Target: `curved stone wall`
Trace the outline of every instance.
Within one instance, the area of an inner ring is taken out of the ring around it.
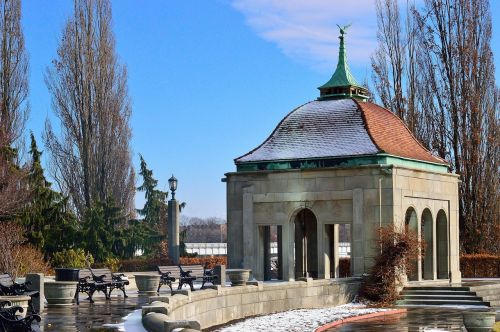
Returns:
[[[348,278],[339,280],[315,280],[284,282],[255,282],[250,285],[235,287],[226,287],[216,286],[212,289],[208,289],[192,292],[188,290],[183,290],[172,296],[159,296],[151,298],[152,304],[143,307],[143,323],[147,330],[152,332],[163,331],[170,331],[176,327],[206,328],[227,323],[234,320],[251,316],[267,314],[301,308],[317,308],[340,305],[350,302],[358,292],[361,281],[359,278]]]

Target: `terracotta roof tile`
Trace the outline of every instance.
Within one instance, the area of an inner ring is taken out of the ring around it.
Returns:
[[[397,156],[442,164],[448,164],[445,160],[435,156],[422,145],[411,133],[404,123],[394,114],[388,110],[372,103],[366,102],[356,101],[359,105],[363,115],[369,135],[380,150],[386,153]]]

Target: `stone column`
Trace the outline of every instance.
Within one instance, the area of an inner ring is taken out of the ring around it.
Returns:
[[[28,287],[29,290],[38,291],[39,293],[39,297],[33,297],[32,300],[33,309],[38,313],[43,312],[44,308],[44,274],[38,273],[30,273],[26,275],[26,282],[32,283]]]
[[[456,203],[452,206],[448,200],[448,208],[449,218],[447,226],[449,228],[448,241],[448,260],[450,277],[450,283],[456,284],[457,283],[461,283],[461,278],[459,250],[459,243],[458,202],[458,197],[455,201]]]
[[[168,201],[168,244],[169,256],[172,260],[174,264],[179,264],[180,249],[179,244],[180,244],[179,239],[179,204],[177,200],[173,199]]]
[[[334,224],[333,227],[333,235],[332,233],[333,239],[333,264],[334,270],[333,268],[334,274],[334,278],[338,278],[340,277],[339,260],[340,256],[339,255],[339,224]]]
[[[220,285],[223,287],[225,287],[226,283],[226,266],[224,265],[216,265],[214,268],[214,273],[217,277],[214,281],[214,285]]]
[[[253,212],[253,186],[243,188],[243,201],[242,222],[243,234],[242,238],[243,248],[242,252],[243,254],[243,259],[239,268],[243,268],[252,269],[252,271],[256,271],[255,261],[254,257],[257,251],[258,244],[256,240],[256,236],[253,232],[257,232],[257,227],[254,227]]]
[[[353,190],[353,221],[351,231],[351,266],[352,276],[360,276],[367,271],[365,271],[365,248],[364,250],[365,242],[365,227],[363,217],[363,209],[364,205],[363,196],[363,189],[357,188]]]
[[[322,225],[323,231],[323,250],[322,254],[323,260],[323,270],[319,272],[324,272],[319,275],[319,278],[329,279],[331,277],[330,274],[330,267],[332,258],[331,255],[332,254],[331,249],[331,225]]]
[[[285,230],[287,230],[286,234],[289,238],[285,239],[287,244],[285,247],[288,249],[284,253],[284,257],[286,257],[287,263],[287,267],[285,270],[287,274],[284,277],[285,280],[291,281],[295,281],[295,262],[294,258],[295,254],[295,223],[292,221],[287,224]]]

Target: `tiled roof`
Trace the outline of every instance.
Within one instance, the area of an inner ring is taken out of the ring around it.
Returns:
[[[401,120],[389,111],[372,103],[364,102],[356,102],[351,99],[312,101],[301,106],[290,113],[281,121],[273,132],[261,145],[244,155],[235,159],[235,163],[280,161],[289,160],[342,157],[372,155],[384,153],[407,158],[442,164],[447,164],[444,160],[434,156],[415,139]]]
[[[446,161],[432,154],[412,135],[410,131],[400,119],[400,118],[388,110],[372,103],[359,101],[358,103],[362,111],[369,134],[381,152],[397,156],[436,163],[447,164]]]

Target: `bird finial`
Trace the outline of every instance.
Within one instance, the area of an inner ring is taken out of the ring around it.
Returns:
[[[339,26],[341,36],[344,36],[342,35],[346,34],[346,30],[353,24],[349,24],[344,26],[343,27],[337,24],[338,28]]]

